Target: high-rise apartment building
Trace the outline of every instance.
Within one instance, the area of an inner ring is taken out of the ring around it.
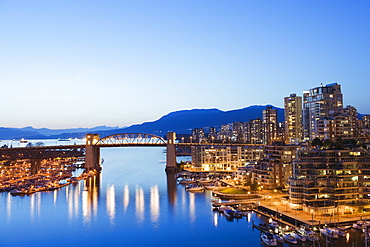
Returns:
[[[277,110],[272,108],[271,106],[267,106],[266,109],[262,111],[262,115],[263,119],[262,118],[263,132],[263,143],[269,145],[271,145],[274,140],[276,140],[277,136],[278,121],[277,120]]]
[[[318,128],[319,120],[327,118],[332,114],[339,111],[343,106],[343,99],[341,91],[341,87],[338,83],[333,83],[325,86],[322,86],[311,89],[303,94],[303,117],[304,135],[305,139],[312,140],[316,138],[316,137],[320,138]]]
[[[249,121],[246,125],[245,137],[245,141],[248,143],[255,144],[262,144],[263,142],[263,135],[262,120],[259,118],[255,119],[253,119]]]
[[[292,94],[288,97],[284,97],[284,106],[285,112],[284,110],[285,118],[285,143],[288,144],[297,144],[302,141],[303,136],[302,113],[302,97],[298,96],[295,95],[297,94]]]

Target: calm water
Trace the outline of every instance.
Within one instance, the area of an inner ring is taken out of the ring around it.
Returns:
[[[252,221],[257,224],[266,220],[252,213],[246,218],[232,221],[228,221],[216,212],[212,211],[210,192],[193,194],[185,191],[183,185],[177,185],[172,175],[166,177],[165,168],[165,155],[163,148],[106,148],[101,150],[101,154],[104,159],[103,169],[101,175],[82,182],[75,186],[71,185],[56,191],[44,193],[37,193],[30,196],[14,197],[7,193],[0,193],[0,246],[165,246],[234,246],[261,246],[258,231],[252,229]],[[359,238],[351,237],[347,245],[344,239],[334,241],[334,243],[322,241],[321,246],[362,246],[363,241]],[[313,246],[307,243],[299,246]]]

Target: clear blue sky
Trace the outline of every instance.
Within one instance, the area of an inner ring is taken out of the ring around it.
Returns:
[[[370,113],[370,1],[353,1],[343,0],[329,1],[313,0],[271,1],[257,0],[230,1],[204,0],[160,1],[150,0],[146,1],[42,0],[0,0],[0,74],[1,92],[0,127],[22,127],[26,126],[54,128],[91,127],[99,125],[124,126],[155,120],[172,111],[199,108],[239,109],[253,104],[283,106],[283,98],[291,93],[302,95],[302,91],[324,84],[336,82],[342,85],[344,104],[355,106],[361,114]]]

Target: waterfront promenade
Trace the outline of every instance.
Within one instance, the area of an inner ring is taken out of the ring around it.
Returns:
[[[349,225],[353,222],[357,222],[359,220],[363,220],[370,219],[370,212],[366,213],[357,213],[343,214],[327,215],[320,213],[312,213],[301,210],[295,210],[289,206],[289,202],[286,201],[287,194],[279,191],[265,190],[261,190],[261,191],[254,192],[260,195],[262,199],[259,200],[259,210],[254,210],[257,211],[264,212],[265,217],[266,216],[272,217],[276,220],[285,221],[286,219],[290,219],[290,224],[294,224],[298,226],[302,224],[315,226],[328,224],[329,225]],[[248,187],[236,185],[234,184],[234,180],[225,180],[224,178],[221,182],[233,187],[243,188],[247,190],[249,189]]]

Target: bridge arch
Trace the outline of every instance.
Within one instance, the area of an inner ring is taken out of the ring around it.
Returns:
[[[85,166],[86,169],[100,169],[100,147],[109,147],[132,146],[166,146],[166,153],[167,159],[166,170],[169,169],[171,170],[176,169],[176,150],[175,146],[176,134],[173,132],[167,132],[167,141],[163,138],[152,134],[138,133],[127,133],[115,134],[100,138],[99,134],[86,134],[86,143]]]
[[[104,137],[99,139],[94,145],[105,146],[130,145],[163,145],[163,146],[167,145],[167,141],[163,138],[152,134],[140,133],[121,133],[119,134],[115,134]]]

